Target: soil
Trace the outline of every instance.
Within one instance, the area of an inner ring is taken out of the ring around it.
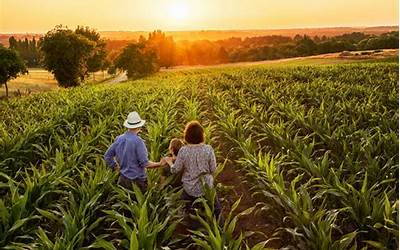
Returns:
[[[226,162],[224,169],[217,178],[217,183],[220,183],[227,187],[231,187],[223,197],[219,194],[220,198],[223,198],[223,214],[225,218],[228,214],[233,204],[241,197],[241,201],[238,207],[234,213],[236,215],[245,210],[256,205],[260,200],[252,195],[251,187],[243,172],[235,161],[233,154],[227,151],[228,147],[221,142],[219,149],[220,157],[219,162],[223,162],[226,158],[231,159]],[[271,221],[270,221],[265,213],[253,211],[251,214],[240,217],[235,230],[237,235],[247,232],[259,232],[249,236],[246,240],[248,245],[251,247],[261,242],[271,239],[275,229],[280,226]],[[278,240],[274,240],[269,242],[267,246],[273,248],[279,248],[283,245],[281,241]]]
[[[218,163],[226,162],[224,168],[222,171],[217,177],[215,185],[222,184],[222,190],[218,190],[218,196],[222,205],[222,214],[225,219],[228,215],[232,206],[238,199],[242,199],[233,214],[233,217],[249,208],[254,207],[260,200],[252,195],[253,193],[251,186],[246,177],[245,173],[236,162],[238,159],[238,154],[234,151],[230,142],[220,132],[221,130],[217,128],[213,137],[218,138],[216,143],[213,146],[216,153]],[[235,233],[237,237],[241,232],[244,236],[246,232],[257,232],[245,238],[245,242],[243,242],[243,247],[246,244],[251,247],[261,242],[271,240],[267,245],[267,247],[274,248],[281,248],[283,245],[280,240],[272,240],[275,229],[279,227],[280,225],[268,219],[267,215],[262,212],[258,212],[256,208],[252,213],[240,217],[236,225]],[[212,106],[208,99],[206,98],[202,109],[210,111],[212,110]],[[211,115],[214,112],[206,112],[206,119],[213,124],[215,117]],[[207,96],[207,93],[203,93],[203,96]]]

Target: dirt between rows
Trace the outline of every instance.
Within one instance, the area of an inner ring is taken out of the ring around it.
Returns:
[[[218,148],[219,152],[218,162],[223,162],[227,159],[229,159],[226,163],[224,169],[217,178],[217,183],[221,183],[222,185],[227,187],[223,194],[219,193],[220,198],[222,198],[223,212],[224,217],[226,218],[233,204],[241,197],[241,201],[237,209],[234,213],[234,216],[245,210],[256,205],[260,200],[252,195],[251,186],[245,175],[244,171],[240,169],[239,165],[235,163],[236,158],[232,152],[228,151],[229,147],[225,143],[221,143]],[[280,226],[268,219],[267,214],[253,211],[251,214],[240,217],[235,230],[236,235],[247,232],[257,232],[246,238],[246,240],[249,246],[253,246],[260,242],[261,242],[271,239],[275,229]],[[268,243],[267,247],[274,248],[280,248],[284,244],[279,240],[273,240]]]
[[[223,184],[223,190],[219,190],[218,195],[222,205],[222,212],[223,218],[227,218],[233,204],[240,198],[241,200],[238,207],[232,215],[235,216],[249,208],[254,206],[261,201],[260,199],[253,197],[250,184],[241,170],[239,165],[235,163],[235,159],[231,153],[227,151],[227,147],[222,144],[220,144],[218,148],[218,157],[217,161],[220,163],[224,162],[226,158],[231,159],[226,162],[223,170],[216,179],[216,184]],[[244,235],[249,232],[255,232],[245,238],[243,246],[246,244],[251,247],[258,243],[266,241],[272,238],[275,229],[280,226],[275,222],[268,219],[267,214],[254,211],[247,215],[243,216],[238,220],[234,234],[237,238],[241,233]],[[181,242],[181,247],[185,247],[185,249],[199,249],[188,245],[192,242],[189,238],[190,232],[188,227],[190,220],[186,216],[184,222],[179,224],[174,233],[188,239]],[[276,239],[269,242],[266,247],[279,249],[285,245],[281,240]]]

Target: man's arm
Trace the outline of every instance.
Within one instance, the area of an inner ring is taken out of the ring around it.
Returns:
[[[142,141],[141,138],[136,147],[136,153],[138,158],[139,166],[146,168],[150,168],[149,169],[162,167],[165,163],[165,160],[163,159],[159,162],[155,162],[149,161],[148,156],[148,152],[145,144],[143,140]]]
[[[107,165],[108,165],[114,169],[118,166],[118,165],[114,158],[116,154],[117,141],[115,141],[108,149],[105,154],[104,157],[105,162],[106,160]]]
[[[161,167],[165,164],[163,164],[164,159],[163,159],[159,162],[155,162],[149,161],[147,165],[146,164],[145,168],[152,169]]]
[[[161,166],[161,163],[159,162],[155,162],[149,161],[148,156],[148,152],[145,144],[143,140],[139,139],[141,140],[137,143],[136,149],[136,153],[138,158],[139,165],[140,167],[149,168],[157,168]]]
[[[136,154],[139,166],[141,167],[145,167],[150,163],[148,159],[148,152],[145,144],[143,140],[139,138],[139,139],[136,144],[135,151],[136,149]]]

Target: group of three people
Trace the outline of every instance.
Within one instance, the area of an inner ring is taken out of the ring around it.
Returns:
[[[187,124],[184,131],[184,142],[180,139],[174,138],[170,143],[169,149],[171,156],[162,158],[159,162],[153,162],[148,160],[148,152],[144,141],[140,138],[139,134],[146,121],[142,120],[137,112],[131,112],[123,124],[128,129],[125,133],[117,137],[114,142],[105,153],[104,158],[107,164],[120,173],[118,184],[126,188],[132,188],[134,183],[144,192],[146,191],[147,183],[146,169],[159,168],[169,168],[172,174],[181,173],[181,180],[183,188],[182,200],[188,201],[187,209],[190,209],[194,200],[204,195],[203,190],[203,184],[213,187],[214,178],[213,174],[216,170],[216,160],[213,148],[209,145],[205,144],[205,136],[204,129],[198,121],[192,121]],[[220,213],[220,205],[217,198],[215,209],[215,213],[218,217]]]

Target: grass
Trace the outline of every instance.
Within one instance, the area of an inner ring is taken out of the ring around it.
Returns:
[[[52,74],[46,70],[39,68],[28,68],[29,74],[22,75],[17,78],[12,80],[8,83],[10,96],[15,96],[24,95],[32,93],[36,93],[59,89],[57,82]],[[95,78],[96,82],[102,81],[107,79],[111,76],[104,72],[95,72]],[[4,86],[0,88],[0,96],[5,96],[5,88]],[[94,76],[90,75],[87,80],[89,82],[93,82],[93,77]]]

